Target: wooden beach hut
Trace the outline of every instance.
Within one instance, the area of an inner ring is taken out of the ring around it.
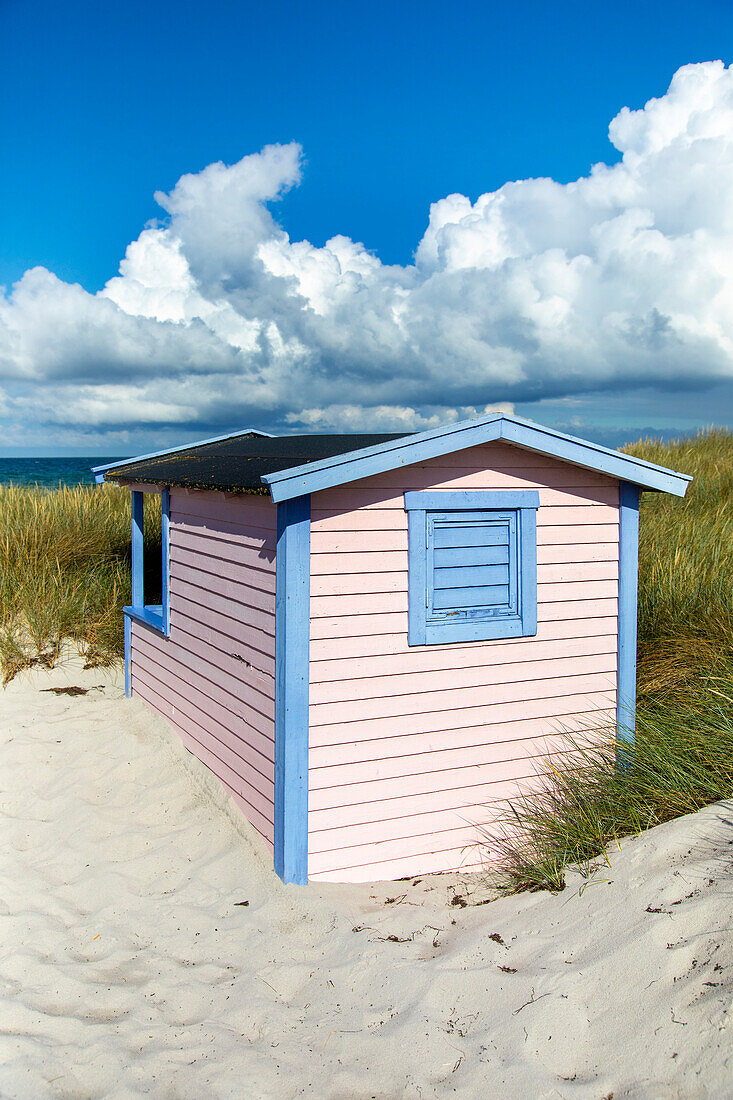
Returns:
[[[476,865],[480,827],[491,820],[492,806],[531,783],[560,728],[617,720],[620,737],[634,736],[638,506],[640,490],[685,494],[689,477],[512,416],[495,414],[413,435],[310,435],[275,437],[251,430],[99,468],[96,474],[132,489],[132,606],[125,608],[125,689],[171,722],[187,747],[214,772],[273,851],[276,872],[287,882],[382,880]],[[146,605],[143,583],[143,496],[162,494],[163,604]]]

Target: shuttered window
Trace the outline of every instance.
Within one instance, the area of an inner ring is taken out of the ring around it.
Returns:
[[[408,643],[415,645],[536,635],[537,592],[536,587],[536,510],[540,503],[537,492],[434,492],[406,492],[405,503],[409,518],[409,598]]]

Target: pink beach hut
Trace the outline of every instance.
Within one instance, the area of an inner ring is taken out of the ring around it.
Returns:
[[[272,850],[276,872],[287,882],[388,879],[477,865],[476,843],[495,805],[531,783],[559,728],[615,720],[620,738],[634,736],[638,508],[640,489],[684,496],[690,477],[511,416],[497,414],[413,435],[310,435],[275,437],[250,430],[98,468],[94,473],[132,489],[132,606],[125,608],[125,690],[171,722],[188,748],[216,775]],[[142,521],[144,493],[162,493],[163,599],[156,607],[144,602]]]

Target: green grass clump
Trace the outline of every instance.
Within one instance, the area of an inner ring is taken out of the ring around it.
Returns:
[[[61,488],[57,490],[0,485],[0,669],[5,683],[22,669],[36,663],[52,666],[65,639],[74,640],[90,665],[111,663],[123,653],[122,605],[130,602],[130,492],[113,486]],[[153,566],[160,553],[160,502],[156,496],[145,508],[145,541]],[[149,600],[155,602],[155,572],[151,575]]]
[[[553,755],[548,779],[543,789],[515,800],[488,831],[486,842],[496,866],[491,873],[492,883],[504,893],[545,889],[557,892],[565,887],[565,869],[568,864],[577,864],[585,875],[609,843],[688,813],[733,794],[733,696],[718,692],[712,697],[709,682],[700,684],[708,705],[701,708],[658,707],[639,710],[634,747],[618,749],[612,731],[595,731],[596,736],[567,735],[567,752]],[[728,690],[733,689],[733,677],[727,681]]]
[[[611,842],[693,811],[733,793],[733,434],[715,429],[667,444],[647,439],[625,449],[629,454],[694,476],[685,500],[660,494],[643,493],[640,514],[639,630],[637,728],[633,747],[616,751],[615,729],[566,734],[566,751],[547,760],[548,774],[539,792],[512,801],[486,835],[487,857],[496,865],[490,876],[502,892],[543,889],[560,890],[564,885],[564,868],[571,862],[587,869]]]
[[[716,650],[732,648],[733,636],[733,434],[721,431],[710,431],[691,438],[664,444],[645,440],[626,448],[628,454],[693,475],[694,479],[684,499],[656,493],[641,494],[639,617],[640,671],[645,675],[645,661],[669,657],[669,643],[683,641],[686,647],[703,640],[705,652],[709,642]]]

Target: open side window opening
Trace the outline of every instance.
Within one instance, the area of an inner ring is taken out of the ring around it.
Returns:
[[[131,605],[123,610],[132,618],[144,623],[168,637],[170,626],[169,595],[169,490],[165,488],[159,493],[145,492],[138,490],[132,491],[132,517],[131,550],[132,585]]]

